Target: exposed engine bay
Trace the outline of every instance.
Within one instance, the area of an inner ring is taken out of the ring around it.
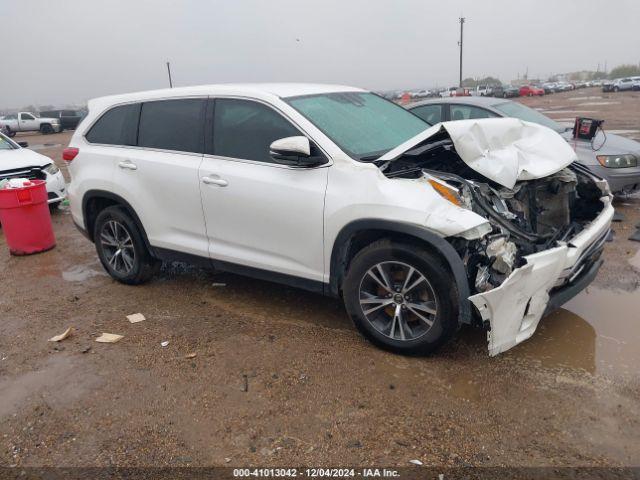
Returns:
[[[387,178],[426,178],[433,188],[445,199],[463,208],[469,209],[487,219],[491,225],[492,231],[477,240],[467,240],[458,237],[450,239],[463,260],[467,270],[471,292],[486,292],[502,284],[513,271],[527,262],[523,257],[563,245],[580,232],[605,208],[601,198],[608,193],[606,183],[595,177],[584,166],[574,163],[546,177],[518,181],[510,189],[488,178],[472,168],[462,160],[446,130],[442,131],[430,137],[428,142],[406,152],[392,161],[378,161],[377,164]]]

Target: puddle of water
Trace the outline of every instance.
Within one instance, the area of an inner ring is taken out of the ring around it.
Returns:
[[[80,370],[71,357],[58,354],[49,358],[41,368],[21,374],[16,377],[0,380],[0,392],[4,392],[0,396],[0,418],[12,414],[18,410],[37,394],[44,397],[51,406],[65,406],[69,402],[81,397],[85,394],[88,389],[97,384],[99,378]]]
[[[613,376],[632,378],[637,381],[640,377],[640,292],[616,292],[590,287],[571,300],[561,309],[542,319],[537,332],[531,339],[515,348],[512,354],[539,359],[544,366],[563,366],[582,369],[590,373],[601,373]]]
[[[31,145],[31,143],[28,148],[32,150],[41,150],[49,148],[60,147],[62,146],[62,144],[46,143],[44,144],[35,144]]]
[[[62,276],[64,280],[71,282],[83,282],[95,276],[106,276],[106,272],[95,270],[87,266],[77,265],[68,270],[62,272]]]

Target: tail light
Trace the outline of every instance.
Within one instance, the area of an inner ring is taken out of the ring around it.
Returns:
[[[79,148],[69,147],[63,150],[62,156],[64,161],[70,162],[76,157],[79,152]]]

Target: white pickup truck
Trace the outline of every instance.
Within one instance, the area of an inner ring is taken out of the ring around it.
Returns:
[[[29,112],[19,112],[19,113],[7,115],[0,118],[0,130],[8,136],[13,137],[17,132],[38,131],[44,134],[56,133],[62,131],[60,120],[55,118],[41,118]]]

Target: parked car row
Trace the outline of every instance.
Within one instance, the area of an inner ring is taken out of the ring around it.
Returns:
[[[58,133],[66,129],[75,129],[78,125],[84,116],[82,112],[75,110],[54,110],[42,112],[38,115],[31,112],[20,112],[0,117],[0,131],[9,137],[13,137],[20,132],[39,132],[46,134]]]
[[[602,92],[611,92],[628,91],[632,90],[636,91],[640,90],[640,76],[635,76],[631,77],[627,77],[610,80],[603,82],[602,87]]]

